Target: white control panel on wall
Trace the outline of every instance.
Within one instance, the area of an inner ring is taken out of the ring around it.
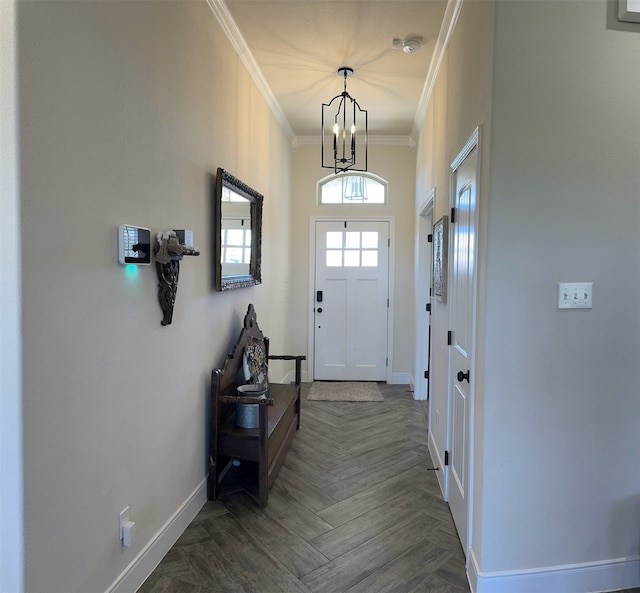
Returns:
[[[118,228],[118,238],[119,262],[123,264],[150,265],[151,261],[151,236],[150,229],[131,225],[120,225]]]
[[[593,282],[584,282],[580,283],[558,283],[558,309],[592,309],[592,304]]]
[[[640,23],[640,0],[618,0],[618,19],[621,21]]]

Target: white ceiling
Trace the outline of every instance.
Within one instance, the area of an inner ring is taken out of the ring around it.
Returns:
[[[410,139],[415,133],[432,61],[442,43],[438,38],[446,16],[447,0],[208,0],[209,4],[293,142],[320,136],[321,105],[342,92],[343,80],[337,73],[338,67],[347,66],[354,69],[354,75],[348,79],[348,91],[368,113],[369,135]],[[411,55],[392,47],[394,38],[403,40],[412,37],[422,38],[422,47]]]

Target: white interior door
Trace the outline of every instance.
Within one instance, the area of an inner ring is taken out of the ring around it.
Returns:
[[[314,380],[386,381],[389,265],[389,223],[385,221],[344,221],[317,221],[315,231],[316,238],[314,308]]]
[[[468,550],[469,542],[470,484],[470,418],[473,393],[473,366],[475,326],[476,207],[478,152],[477,143],[462,153],[458,164],[452,165],[453,175],[455,218],[450,230],[452,253],[450,257],[451,264],[451,289],[450,326],[452,333],[449,370],[449,487],[448,498],[452,514],[465,554]]]

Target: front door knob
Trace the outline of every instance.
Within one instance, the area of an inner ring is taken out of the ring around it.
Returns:
[[[469,369],[465,374],[464,372],[460,370],[457,374],[457,380],[460,382],[466,380],[468,383],[470,378],[470,373]]]

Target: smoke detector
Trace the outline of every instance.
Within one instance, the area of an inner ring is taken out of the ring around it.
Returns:
[[[402,48],[403,52],[407,54],[411,54],[417,51],[421,46],[421,40],[417,38],[407,38],[402,44]]]
[[[398,38],[394,38],[391,45],[392,49],[397,49],[402,48],[403,53],[410,54],[415,53],[421,47],[422,39],[421,37],[410,37],[404,40]]]

